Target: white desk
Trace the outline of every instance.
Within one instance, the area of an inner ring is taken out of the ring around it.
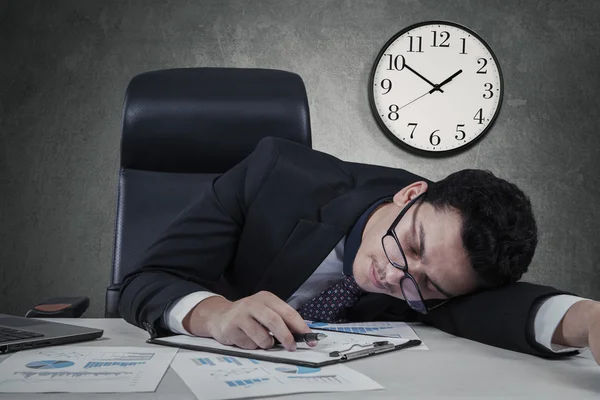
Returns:
[[[386,388],[385,390],[342,393],[321,393],[278,396],[269,399],[379,399],[432,399],[452,397],[516,398],[530,399],[535,398],[568,400],[600,398],[600,368],[588,353],[565,360],[548,360],[495,348],[452,336],[424,325],[414,325],[415,330],[431,351],[401,351],[349,362],[344,364],[370,377]],[[0,399],[41,399],[55,400],[84,399],[88,400],[105,399],[156,399],[175,400],[196,398],[170,367],[155,393],[105,394],[0,394]],[[144,343],[148,336],[146,332],[118,319],[63,319],[55,321],[105,329],[104,337],[91,342],[81,342],[80,346],[154,346]],[[1,361],[9,356],[0,356]]]

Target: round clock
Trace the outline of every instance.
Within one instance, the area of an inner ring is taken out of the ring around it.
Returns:
[[[503,78],[498,60],[486,42],[473,31],[456,23],[439,21],[433,21],[415,24],[399,32],[387,42],[377,57],[371,74],[369,92],[371,109],[380,127],[395,142],[418,152],[441,153],[455,151],[475,142],[488,130],[498,115],[503,95]]]

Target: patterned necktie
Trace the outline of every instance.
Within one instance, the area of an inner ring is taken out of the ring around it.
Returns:
[[[306,320],[334,323],[346,322],[346,319],[341,316],[342,312],[347,308],[352,306],[358,299],[363,292],[356,282],[353,276],[346,276],[342,281],[329,287],[297,310],[300,315]]]

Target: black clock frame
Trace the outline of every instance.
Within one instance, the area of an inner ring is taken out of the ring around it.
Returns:
[[[494,52],[485,40],[479,35],[471,29],[463,25],[451,21],[435,20],[416,23],[404,28],[387,41],[375,59],[371,72],[369,82],[369,102],[372,113],[378,125],[383,132],[394,144],[398,145],[402,148],[418,155],[434,157],[435,158],[453,155],[466,149],[472,146],[480,140],[490,129],[494,124],[502,107],[504,88],[504,83],[502,70],[499,62]],[[444,24],[456,27],[464,30],[469,33],[481,42],[488,50],[496,64],[498,70],[501,87],[499,97],[498,106],[490,122],[482,132],[473,140],[454,149],[438,151],[425,150],[414,147],[404,142],[395,136],[387,127],[381,118],[375,104],[374,93],[374,77],[378,64],[388,48],[398,37],[416,28],[426,25],[433,25],[435,24]]]

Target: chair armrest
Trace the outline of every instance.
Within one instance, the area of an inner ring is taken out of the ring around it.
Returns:
[[[118,310],[118,306],[120,295],[120,285],[110,285],[107,289],[106,293],[105,306],[105,318],[119,318],[121,317]]]
[[[79,318],[87,309],[89,307],[90,301],[89,297],[58,297],[45,300],[43,302],[39,303],[26,313],[26,318]]]

